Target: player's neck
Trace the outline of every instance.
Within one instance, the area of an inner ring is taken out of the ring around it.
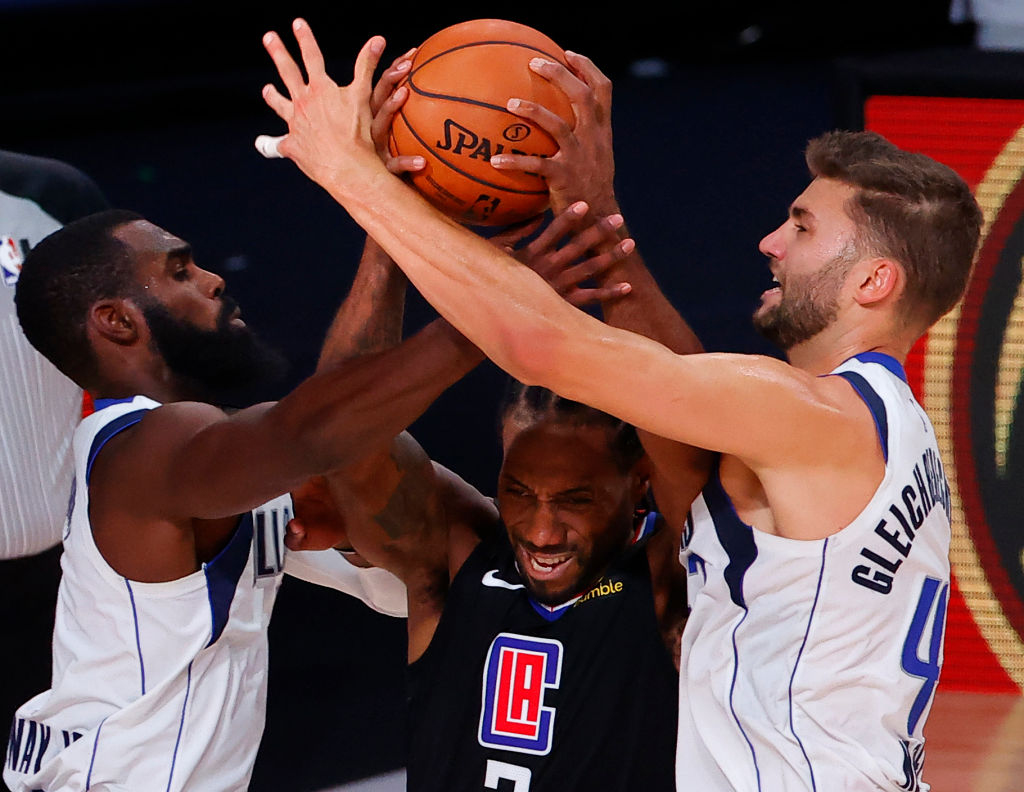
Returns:
[[[96,384],[87,390],[94,399],[125,398],[140,395],[145,396],[163,404],[188,400],[202,400],[202,395],[182,381],[165,367],[157,367],[157,370],[134,368],[119,371],[113,376],[102,377]]]
[[[892,339],[873,339],[858,335],[845,338],[821,339],[817,337],[789,349],[786,354],[787,358],[791,365],[815,375],[823,375],[829,373],[845,361],[857,355],[869,352],[884,354],[892,357],[903,365],[910,347],[899,343],[894,343]]]

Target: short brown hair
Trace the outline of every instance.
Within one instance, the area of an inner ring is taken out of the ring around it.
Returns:
[[[831,131],[810,141],[805,157],[812,176],[838,180],[858,189],[846,209],[859,228],[858,241],[863,249],[894,259],[903,266],[907,279],[905,298],[910,320],[930,326],[954,306],[964,293],[973,266],[983,216],[965,181],[952,169],[923,154],[905,151],[874,132]]]

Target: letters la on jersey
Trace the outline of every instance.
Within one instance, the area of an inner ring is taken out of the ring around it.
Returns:
[[[561,678],[563,647],[560,641],[501,632],[490,645],[485,661],[480,725],[478,738],[481,745],[515,752],[542,755],[550,753],[556,710],[543,704],[546,690],[558,688]]]

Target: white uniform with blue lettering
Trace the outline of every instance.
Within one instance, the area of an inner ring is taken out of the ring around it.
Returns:
[[[885,477],[862,513],[839,532],[821,541],[798,541],[767,534],[741,523],[715,474],[694,506],[681,558],[689,570],[691,614],[683,636],[676,787],[704,792],[769,792],[865,790],[928,790],[920,777],[923,754],[923,727],[938,679],[949,584],[949,492],[931,424],[913,396],[897,360],[869,352],[846,361],[831,374],[846,377],[872,410],[886,460]]]
[[[119,575],[105,561],[94,543],[89,518],[88,476],[92,461],[107,439],[136,422],[160,404],[142,396],[128,400],[97,403],[97,411],[82,421],[74,437],[75,476],[65,531],[61,581],[54,634],[52,687],[20,707],[11,728],[3,779],[16,792],[31,790],[74,792],[81,790],[246,790],[264,726],[268,661],[267,628],[285,566],[284,529],[289,513],[273,503],[241,518],[233,538],[216,558],[185,578],[163,583],[138,583]],[[364,599],[382,589],[376,577],[371,585],[349,591]]]

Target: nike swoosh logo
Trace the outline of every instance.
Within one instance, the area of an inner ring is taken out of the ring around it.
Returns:
[[[494,569],[486,572],[483,576],[481,581],[483,585],[490,587],[507,589],[510,590],[524,589],[526,587],[522,584],[510,583],[495,576],[498,570]]]

